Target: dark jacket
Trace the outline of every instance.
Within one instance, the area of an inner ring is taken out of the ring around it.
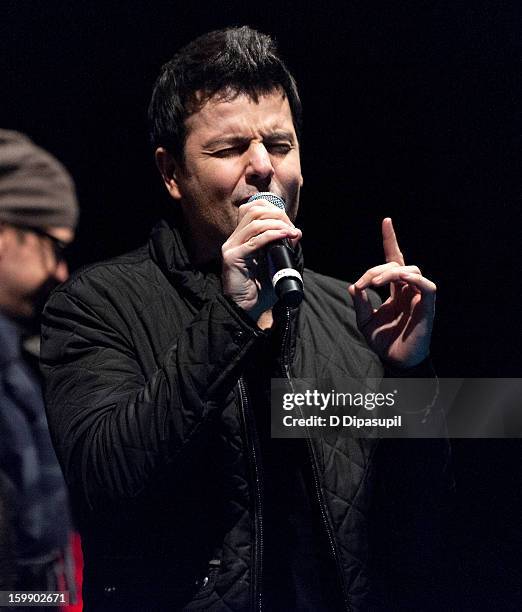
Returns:
[[[45,375],[48,420],[80,522],[85,556],[84,597],[87,610],[146,609],[192,609],[245,610],[262,608],[263,536],[263,472],[248,391],[242,375],[263,334],[221,291],[218,276],[192,269],[178,233],[164,223],[155,228],[148,245],[132,253],[84,269],[54,293],[45,310],[42,334],[42,367]],[[333,435],[303,442],[312,459],[314,490],[346,609],[363,609],[371,590],[370,530],[378,445],[376,440],[340,439]],[[298,312],[282,311],[277,315],[274,333],[279,336],[281,351],[275,368],[282,376],[326,378],[334,382],[343,377],[381,377],[384,369],[357,329],[353,307],[345,283],[305,270],[306,298]]]
[[[11,491],[11,486],[9,480],[0,468],[0,590],[16,589],[16,569],[14,547],[13,520],[13,501]]]
[[[18,590],[43,589],[52,590],[56,585],[56,565],[67,549],[70,524],[65,482],[50,439],[43,401],[37,358],[23,348],[23,328],[16,322],[0,312],[0,465],[3,495],[7,505],[3,509],[10,507],[12,544],[16,563],[16,583]]]

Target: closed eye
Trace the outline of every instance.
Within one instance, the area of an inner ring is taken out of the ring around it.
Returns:
[[[247,146],[240,145],[236,146],[230,147],[225,148],[212,152],[213,157],[221,158],[225,158],[243,154],[247,150]]]
[[[278,154],[283,155],[288,153],[293,147],[288,143],[268,143],[265,145],[269,153],[274,154]]]
[[[232,145],[233,146],[224,147],[211,152],[210,154],[214,157],[221,158],[227,158],[241,155],[247,151],[251,143],[246,142]],[[293,149],[293,145],[288,142],[272,142],[268,141],[263,144],[270,155],[286,155]]]

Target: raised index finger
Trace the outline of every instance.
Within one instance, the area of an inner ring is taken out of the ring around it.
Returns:
[[[382,233],[384,254],[386,262],[396,262],[400,265],[405,265],[404,258],[402,253],[399,247],[391,218],[384,218],[382,224]]]

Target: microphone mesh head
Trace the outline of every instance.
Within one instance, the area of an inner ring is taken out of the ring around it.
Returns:
[[[256,200],[263,199],[268,201],[272,204],[285,211],[285,203],[283,199],[279,196],[273,193],[269,192],[259,192],[248,199],[247,203],[249,203]]]

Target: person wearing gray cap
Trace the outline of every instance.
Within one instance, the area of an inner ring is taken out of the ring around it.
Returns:
[[[53,286],[65,280],[68,276],[67,265],[62,255],[63,249],[72,241],[78,218],[78,206],[72,180],[63,166],[47,152],[33,144],[26,136],[12,131],[0,130],[0,310],[9,317],[31,321],[38,315],[38,308]]]
[[[71,527],[65,483],[50,440],[42,395],[38,363],[39,339],[36,333],[42,308],[51,290],[69,276],[63,250],[73,241],[79,213],[73,181],[61,163],[21,133],[0,129],[0,470],[6,493],[13,508],[12,535],[15,563],[14,588],[18,590],[55,590],[65,559],[66,577],[73,575],[67,546]],[[69,588],[74,590],[73,580],[67,580]]]

